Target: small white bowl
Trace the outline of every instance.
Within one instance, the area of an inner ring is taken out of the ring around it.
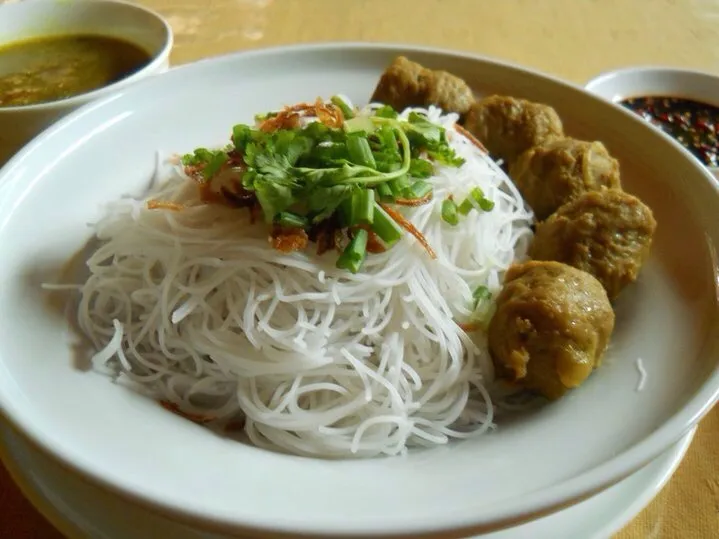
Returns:
[[[172,30],[169,25],[159,14],[138,5],[114,0],[34,0],[0,6],[0,47],[16,41],[52,35],[83,34],[95,34],[124,39],[140,46],[150,54],[151,62],[130,76],[97,90],[56,101],[28,106],[0,107],[0,165],[38,133],[71,111],[95,99],[103,97],[143,78],[166,71],[169,67],[169,57],[173,42]]]
[[[628,68],[604,73],[589,81],[585,86],[586,90],[613,103],[617,103],[628,98],[648,96],[669,96],[690,99],[719,107],[719,75],[698,71],[666,67],[648,67],[640,67]],[[708,167],[715,174],[719,179],[719,169]]]

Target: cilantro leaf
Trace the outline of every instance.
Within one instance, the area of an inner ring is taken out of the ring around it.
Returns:
[[[413,112],[409,114],[408,123],[402,127],[406,127],[407,135],[413,146],[424,148],[428,156],[433,160],[449,166],[458,167],[465,163],[464,159],[458,156],[454,150],[448,144],[446,138],[445,130],[441,127],[431,123],[426,117],[418,113]]]
[[[275,215],[287,209],[296,201],[291,187],[285,184],[274,181],[261,177],[257,177],[253,184],[254,190],[258,200],[262,208],[266,222],[270,222],[274,219]]]
[[[435,149],[428,149],[427,152],[428,157],[433,160],[448,166],[459,167],[463,165],[465,161],[462,157],[458,156],[452,148],[445,144]]]
[[[327,187],[319,186],[307,193],[307,204],[310,211],[315,214],[312,220],[313,223],[317,223],[331,216],[345,199],[351,196],[352,190],[351,186],[343,184]]]
[[[428,178],[432,176],[434,172],[434,168],[431,162],[424,159],[411,159],[410,166],[408,174],[413,177],[423,179]]]
[[[253,139],[252,129],[248,126],[243,124],[238,124],[233,127],[232,142],[237,150],[243,153],[246,147]]]
[[[181,160],[183,165],[197,167],[201,170],[202,175],[206,181],[213,177],[228,160],[228,154],[223,150],[209,150],[205,148],[198,148],[191,154],[185,154]]]

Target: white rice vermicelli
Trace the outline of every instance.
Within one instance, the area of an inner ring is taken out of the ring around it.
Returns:
[[[385,253],[369,255],[358,274],[335,269],[336,254],[315,255],[311,244],[306,251],[284,254],[271,248],[265,223],[250,225],[248,211],[198,203],[196,185],[172,167],[147,198],[197,204],[180,211],[147,209],[146,201],[125,199],[111,204],[95,230],[101,245],[88,261],[90,276],[80,290],[79,325],[98,350],[93,363],[98,370],[117,374],[186,412],[219,422],[242,419],[247,437],[259,446],[319,457],[397,455],[411,446],[430,446],[480,433],[492,426],[493,408],[487,388],[494,375],[482,332],[466,333],[455,323],[471,316],[473,289],[483,284],[496,293],[505,270],[526,249],[532,217],[510,180],[489,158],[453,127],[457,117],[432,108],[424,111],[431,120],[446,127],[449,143],[466,162],[459,168],[436,165],[433,200],[427,205],[400,210],[423,234],[438,256],[435,261],[409,233]],[[450,194],[460,201],[477,185],[496,206],[489,212],[473,211],[452,228],[439,217],[442,201]]]

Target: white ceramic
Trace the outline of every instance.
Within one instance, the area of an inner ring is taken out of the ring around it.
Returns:
[[[686,434],[715,402],[719,388],[715,254],[719,236],[718,194],[714,179],[674,143],[631,114],[572,85],[512,66],[465,54],[398,46],[355,44],[328,44],[249,52],[205,61],[154,77],[86,107],[51,128],[17,155],[0,173],[0,404],[7,417],[43,448],[82,475],[127,498],[200,528],[238,534],[251,529],[304,532],[309,535],[446,533],[460,536],[518,523],[581,500],[621,480],[651,461]],[[617,302],[617,327],[604,366],[578,391],[536,412],[502,423],[491,435],[400,458],[329,462],[272,453],[220,438],[103,377],[74,369],[70,332],[66,320],[40,288],[40,282],[59,279],[60,269],[91,235],[87,223],[99,218],[101,204],[145,188],[155,167],[156,151],[187,151],[199,145],[223,144],[235,122],[251,122],[255,112],[342,92],[358,103],[369,98],[383,68],[399,53],[458,74],[481,93],[494,92],[523,96],[555,106],[571,135],[604,141],[621,162],[624,185],[652,207],[659,223],[653,253],[640,278]],[[635,359],[642,357],[649,376],[641,393]]]
[[[4,447],[3,461],[23,492],[48,520],[70,539],[155,539],[160,536],[175,539],[222,539],[219,535],[209,533],[185,523],[177,522],[153,513],[141,506],[120,500],[105,490],[91,485],[58,464],[11,429],[0,424],[0,447]],[[680,463],[692,440],[695,431],[691,431],[668,451],[628,478],[600,493],[571,507],[553,514],[515,527],[476,536],[476,539],[607,539],[620,530],[645,508],[666,484]]]
[[[634,67],[604,73],[589,81],[585,86],[587,90],[603,98],[615,103],[628,98],[646,96],[672,96],[692,99],[717,106],[719,106],[719,75],[704,72],[668,67]],[[719,178],[719,169],[713,167],[712,172]]]
[[[168,23],[157,13],[136,4],[110,0],[28,0],[11,4],[0,4],[0,46],[19,40],[43,36],[84,33],[105,35],[124,39],[135,43],[151,54],[152,61],[134,74],[113,84],[88,93],[49,103],[16,107],[0,107],[0,165],[35,135],[69,112],[95,99],[106,96],[113,92],[150,75],[166,71],[169,66],[169,57],[173,41],[172,31]]]

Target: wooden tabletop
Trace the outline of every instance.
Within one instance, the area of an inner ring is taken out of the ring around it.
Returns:
[[[581,84],[603,71],[631,65],[648,64],[679,66],[719,73],[719,0],[214,0],[140,0],[166,16],[176,32],[175,65],[238,50],[285,44],[325,41],[372,41],[413,43],[469,51],[516,62]],[[702,423],[684,462],[661,495],[616,538],[622,539],[669,538],[707,539],[719,537],[719,408],[715,408]],[[12,539],[53,539],[60,537],[24,499],[0,465],[0,502],[4,511],[0,521],[0,537]]]

